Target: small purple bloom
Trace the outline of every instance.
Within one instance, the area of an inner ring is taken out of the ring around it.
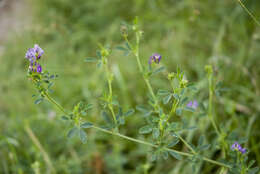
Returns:
[[[240,151],[242,154],[246,153],[246,148],[241,148]]]
[[[198,105],[198,103],[195,99],[194,101],[190,101],[186,106],[193,109],[197,109]]]
[[[42,68],[40,64],[37,62],[41,57],[44,53],[44,51],[38,46],[40,45],[35,44],[33,48],[29,48],[27,52],[26,53],[25,57],[30,61],[29,70],[29,71],[34,72],[40,73],[42,72]]]
[[[35,52],[38,60],[39,59],[41,58],[41,57],[44,53],[43,49],[38,46],[40,45],[36,44],[35,43],[34,48]]]
[[[238,144],[238,142],[236,142],[232,144],[231,149],[233,150],[237,150],[241,148],[241,146],[242,145]]]
[[[246,148],[243,148],[238,142],[234,142],[231,147],[232,150],[236,150],[241,152],[242,154],[246,153]]]
[[[35,50],[34,48],[29,48],[27,52],[26,53],[25,57],[31,62],[35,61],[36,58],[35,53],[36,55]]]
[[[40,73],[42,72],[42,68],[40,64],[38,64],[37,67],[37,72]]]
[[[25,57],[31,62],[33,62],[37,60],[35,59],[40,59],[44,52],[39,46],[40,45],[35,44],[34,47],[35,48],[29,48],[27,52],[26,53]]]
[[[154,62],[158,64],[159,64],[161,59],[161,55],[157,53],[154,53],[149,59],[149,64],[152,64]]]

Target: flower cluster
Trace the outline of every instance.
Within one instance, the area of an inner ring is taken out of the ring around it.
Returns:
[[[29,48],[27,52],[26,53],[25,58],[29,60],[30,61],[29,70],[29,71],[34,72],[40,73],[42,72],[42,68],[40,64],[39,65],[38,61],[44,53],[43,49],[38,46],[40,45],[35,44],[33,48]]]
[[[196,109],[198,107],[198,103],[195,99],[194,101],[190,101],[187,105],[187,107],[194,109]]]
[[[149,64],[152,64],[154,62],[158,64],[159,64],[161,59],[161,55],[157,53],[154,53],[149,59]]]
[[[240,151],[242,154],[246,153],[246,148],[243,148],[238,142],[234,142],[236,143],[232,144],[231,149],[234,150]]]

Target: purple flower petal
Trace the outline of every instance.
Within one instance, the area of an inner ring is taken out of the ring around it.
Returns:
[[[242,153],[242,154],[246,153],[246,148],[243,148],[238,142],[234,142],[231,147],[232,150],[236,150]]]
[[[192,108],[193,106],[193,109],[197,109],[198,105],[198,103],[195,99],[193,102]]]
[[[42,72],[42,68],[40,64],[38,64],[37,67],[37,72],[40,73]]]
[[[191,100],[186,106],[188,107],[192,107],[193,103]]]
[[[158,64],[160,63],[161,59],[162,58],[160,54],[156,53],[154,53],[149,59],[149,64],[152,64],[154,62]]]

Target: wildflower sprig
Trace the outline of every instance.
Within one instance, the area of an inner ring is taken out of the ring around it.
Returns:
[[[93,124],[89,122],[84,122],[86,123],[81,124],[81,128],[92,128],[105,133],[120,137],[127,140],[149,146],[155,148],[159,149],[161,147],[155,144],[151,143],[141,140],[126,136],[117,132],[106,129],[96,126]],[[73,116],[68,112],[54,99],[49,95],[46,92],[46,96],[45,96],[48,101],[55,106],[64,114],[62,117],[62,119],[67,120],[71,119],[66,116]],[[164,147],[162,149],[169,152],[171,154],[177,158],[180,158],[180,156],[192,157],[193,155],[189,153],[178,151],[170,148]],[[204,157],[203,156],[203,160],[213,164],[225,167],[230,168],[230,166],[224,163],[209,159],[210,158]],[[75,135],[78,131],[80,136],[81,135],[87,136],[85,135],[87,134],[82,132],[83,130],[81,129],[82,131],[79,131],[74,128],[73,128],[69,131],[68,135],[70,138],[70,134]],[[80,105],[76,105],[76,111],[80,107],[81,103]],[[90,109],[91,107],[91,105],[87,105],[88,107],[86,108]],[[86,141],[86,137],[84,138],[84,142]],[[131,113],[134,111],[129,111],[126,113],[130,112]]]
[[[152,133],[154,141],[161,147],[167,147],[169,144],[174,146],[178,144],[180,139],[195,156],[197,153],[194,149],[190,143],[186,142],[186,140],[180,136],[178,132],[185,128],[183,124],[179,122],[170,122],[171,115],[175,114],[177,111],[179,115],[181,114],[182,106],[188,98],[184,97],[185,88],[187,87],[188,81],[184,78],[184,74],[179,71],[175,74],[171,72],[168,77],[173,88],[173,92],[166,92],[166,95],[163,100],[163,104],[167,104],[173,98],[175,98],[173,102],[171,110],[168,114],[164,111],[164,109],[161,105],[159,97],[155,94],[150,82],[150,78],[153,73],[152,69],[154,65],[159,64],[163,57],[157,53],[153,54],[150,58],[148,62],[148,68],[144,68],[143,64],[141,62],[139,50],[140,44],[140,40],[144,32],[139,29],[138,20],[136,17],[133,24],[130,28],[135,34],[135,42],[131,43],[128,38],[128,34],[125,34],[126,32],[122,34],[127,46],[120,50],[127,50],[131,52],[135,56],[139,70],[142,75],[151,97],[149,104],[153,107],[153,111],[144,111],[147,110],[139,107],[138,109],[145,113],[146,116],[152,115],[157,115],[157,117],[153,116],[147,117],[148,125],[140,128],[139,133],[144,134]],[[168,153],[158,149],[152,157],[152,159],[157,159],[153,156],[159,155],[166,157]],[[193,110],[193,108],[185,107],[186,110]],[[163,68],[159,68],[159,71],[164,69]],[[159,93],[163,93],[161,90]],[[177,157],[173,155],[175,158]]]
[[[113,79],[113,74],[110,70],[108,59],[112,49],[100,45],[100,49],[97,52],[95,58],[86,58],[85,62],[97,62],[97,67],[102,67],[105,73],[107,88],[101,99],[103,108],[101,115],[112,118],[113,120],[112,126],[103,127],[97,126],[93,123],[88,122],[87,116],[89,115],[89,111],[93,106],[81,101],[76,104],[71,111],[67,111],[56,101],[50,95],[51,91],[50,89],[52,81],[56,76],[52,75],[38,67],[40,64],[40,59],[43,54],[43,50],[38,48],[38,45],[28,51],[26,57],[29,61],[29,65],[28,76],[35,85],[42,99],[45,99],[57,107],[63,114],[62,119],[71,123],[71,128],[68,132],[68,137],[70,138],[77,135],[83,143],[87,141],[87,134],[85,129],[90,128],[134,142],[149,146],[153,148],[151,156],[151,160],[155,160],[162,156],[166,160],[169,155],[181,161],[183,157],[187,157],[192,164],[196,164],[200,161],[205,161],[223,167],[221,170],[223,171],[227,170],[232,173],[249,173],[253,174],[257,172],[259,168],[252,168],[254,161],[247,161],[249,150],[245,150],[241,145],[236,144],[228,148],[230,142],[226,138],[227,135],[218,127],[213,116],[213,103],[214,83],[212,67],[208,66],[206,69],[208,73],[209,89],[209,100],[208,115],[217,133],[222,150],[226,151],[224,157],[226,161],[218,161],[210,159],[204,156],[202,152],[209,149],[210,145],[204,142],[205,136],[200,136],[196,146],[186,141],[182,136],[182,132],[193,129],[187,125],[187,121],[183,115],[184,111],[196,112],[199,102],[196,100],[191,100],[189,94],[195,87],[189,84],[183,72],[179,69],[173,73],[168,73],[168,78],[171,88],[170,90],[163,90],[159,89],[157,93],[155,93],[150,81],[153,75],[166,69],[159,63],[165,58],[157,53],[152,54],[147,60],[147,66],[143,65],[140,56],[139,50],[140,44],[140,40],[143,34],[139,27],[137,17],[130,29],[135,33],[135,42],[128,41],[128,34],[127,27],[122,27],[121,32],[126,42],[125,47],[117,47],[121,50],[128,54],[132,53],[137,61],[137,65],[149,92],[149,106],[137,106],[136,109],[142,112],[147,122],[147,124],[139,129],[139,133],[144,134],[152,133],[152,142],[145,141],[124,135],[119,132],[119,126],[125,123],[124,117],[134,114],[134,109],[130,109],[125,113],[114,96],[112,87]],[[188,148],[188,152],[184,152],[174,149],[181,142]]]

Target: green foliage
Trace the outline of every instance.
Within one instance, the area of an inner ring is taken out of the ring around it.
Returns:
[[[80,0],[76,2],[68,0],[32,1],[32,8],[35,12],[33,25],[19,37],[15,36],[6,44],[0,67],[0,128],[0,153],[1,157],[0,173],[48,173],[48,163],[44,154],[23,130],[25,122],[29,123],[36,137],[49,157],[57,173],[145,173],[141,166],[148,166],[149,173],[218,173],[222,168],[201,161],[201,155],[220,161],[223,154],[219,154],[222,140],[226,142],[226,152],[234,141],[242,142],[250,151],[247,159],[232,168],[229,172],[238,173],[245,169],[247,173],[257,173],[260,159],[259,145],[258,141],[259,137],[259,80],[259,30],[235,1],[192,2],[188,1],[123,1],[116,0],[108,1]],[[49,70],[49,83],[42,82],[47,92],[56,98],[67,109],[72,111],[65,114],[51,107],[43,96],[37,95],[30,99],[31,93],[36,91],[31,87],[31,81],[24,78],[25,70],[23,57],[25,50],[36,42],[43,46],[46,54],[43,59],[45,68]],[[152,53],[159,52],[162,56],[161,66],[144,66],[145,75],[150,81],[160,105],[155,107],[155,102],[138,70],[133,52],[135,37],[130,22],[137,14],[140,18],[138,29],[143,28],[145,32],[140,41],[140,57],[142,65],[146,65]],[[105,125],[106,130],[114,130],[116,126],[111,111],[111,105],[114,110],[120,133],[148,141],[160,146],[159,149],[133,143],[92,131],[93,125]],[[221,136],[216,135],[208,117],[208,89],[207,79],[203,69],[206,64],[213,64],[214,82],[212,112],[220,130]],[[112,44],[112,50],[107,60],[112,77],[113,97],[109,95],[106,75],[103,70],[106,61],[102,60],[102,51],[95,52],[97,42]],[[182,135],[199,155],[187,163],[178,153],[165,151],[164,147],[191,152],[177,136]],[[249,1],[244,4],[259,17],[259,2]],[[231,166],[238,159],[236,153],[229,152],[226,164]],[[187,102],[195,99],[199,101],[199,106],[196,110],[186,107]],[[149,126],[149,134],[137,135],[141,126]],[[132,45],[121,40],[119,33],[127,35]],[[159,110],[170,111],[173,105],[176,107],[171,118],[167,112]],[[121,20],[129,22],[125,27],[119,28]],[[53,84],[54,72],[61,76]],[[166,138],[160,141],[163,129]],[[182,77],[177,65],[185,72]],[[69,140],[66,135],[74,129]],[[62,120],[55,118],[62,114]],[[177,88],[171,88],[170,82]],[[120,45],[114,50],[113,45]],[[199,135],[204,135],[203,142]],[[168,75],[168,71],[176,73]],[[147,158],[147,154],[151,157],[151,161]],[[179,160],[171,159],[169,155]],[[136,112],[129,108],[136,108]],[[100,103],[100,98],[105,99]],[[170,117],[170,122],[165,121]],[[188,85],[194,82],[193,86]]]

